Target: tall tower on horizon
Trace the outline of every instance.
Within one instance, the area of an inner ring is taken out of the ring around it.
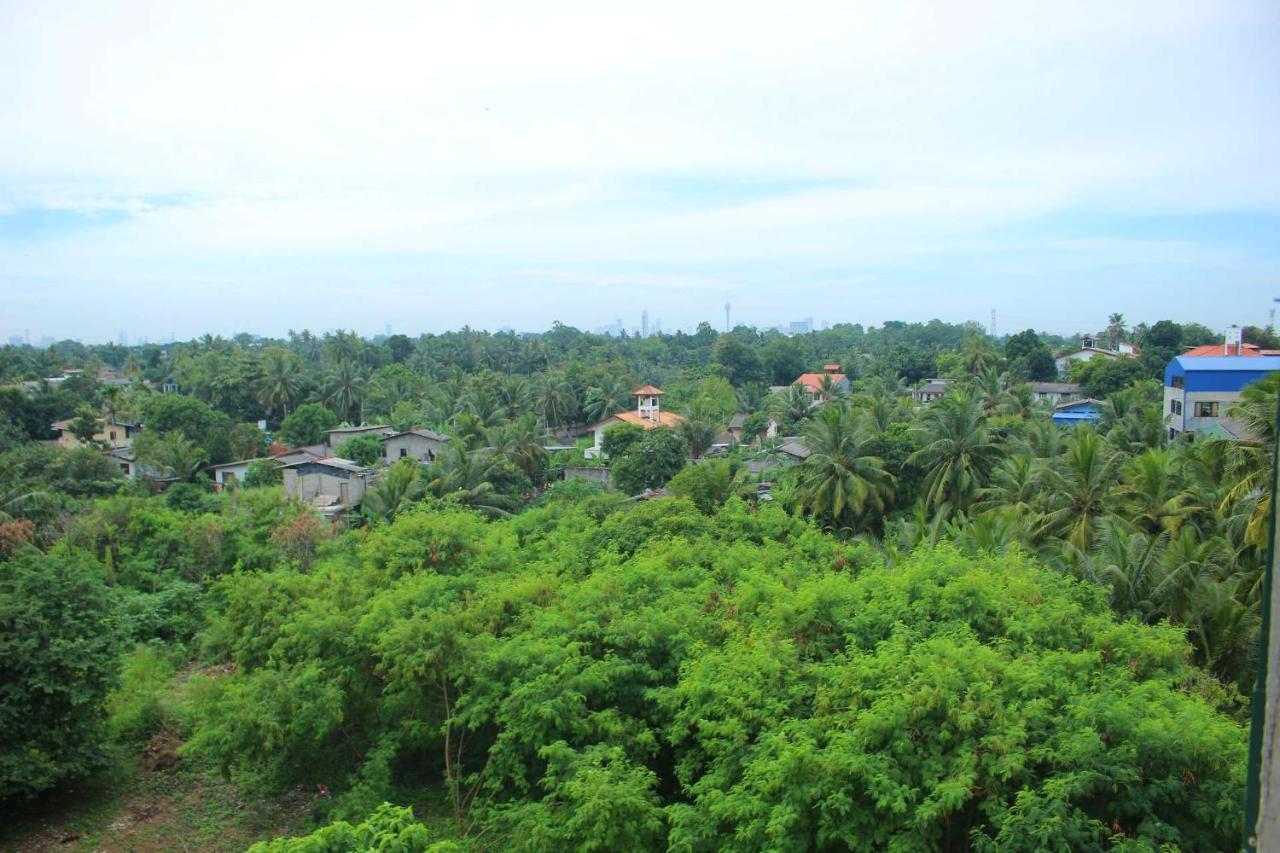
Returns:
[[[725,314],[725,332],[727,333],[731,331],[730,319],[731,305],[727,299],[724,306]]]
[[[647,338],[649,333],[649,317],[647,309],[642,310],[641,325],[641,337]]]

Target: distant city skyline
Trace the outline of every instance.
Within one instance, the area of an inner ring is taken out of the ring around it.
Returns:
[[[1062,335],[1099,328],[1113,311],[1134,320],[1193,319],[1209,327],[1263,323],[1280,287],[1280,6],[1267,2],[945,4],[813,2],[800,10],[711,3],[441,5],[391,1],[354,13],[253,4],[49,3],[17,0],[0,5],[0,341],[31,331],[94,341],[251,332],[281,337],[288,329],[435,332],[463,327],[543,330],[558,320],[586,330],[662,316],[668,329],[723,325],[727,301],[733,325],[944,320],[988,324],[994,308],[1001,332],[1031,327]]]

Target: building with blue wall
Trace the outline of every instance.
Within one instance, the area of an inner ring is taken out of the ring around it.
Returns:
[[[1091,398],[1087,398],[1059,404],[1055,406],[1052,417],[1053,423],[1060,426],[1073,426],[1083,423],[1095,423],[1100,420],[1101,414],[1100,410],[1101,402]]]
[[[1184,432],[1219,432],[1231,404],[1239,399],[1244,388],[1280,370],[1280,356],[1184,356],[1171,359],[1165,370],[1163,410],[1171,439]]]

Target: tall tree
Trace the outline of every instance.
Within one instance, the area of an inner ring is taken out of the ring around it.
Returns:
[[[803,438],[811,454],[800,467],[795,500],[808,513],[837,528],[864,530],[877,526],[892,495],[893,476],[885,470],[883,461],[870,451],[871,437],[863,428],[851,407],[842,403],[832,403],[823,407],[806,426]]]
[[[262,405],[271,409],[279,407],[283,417],[288,417],[290,405],[297,399],[301,386],[301,371],[296,355],[281,347],[269,347],[263,351],[259,361],[257,375],[256,400]]]
[[[987,428],[981,401],[971,394],[952,393],[930,405],[915,430],[924,442],[923,446],[909,457],[909,462],[919,465],[927,471],[924,484],[926,505],[931,509],[949,512],[966,510],[987,483],[990,473],[1001,458],[1001,449],[993,440]]]

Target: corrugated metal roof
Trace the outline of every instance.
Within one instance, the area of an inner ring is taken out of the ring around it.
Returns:
[[[1280,370],[1280,356],[1259,356],[1255,357],[1237,356],[1178,356],[1173,359],[1184,371],[1191,372],[1207,371],[1218,372],[1236,371],[1261,372]]]

